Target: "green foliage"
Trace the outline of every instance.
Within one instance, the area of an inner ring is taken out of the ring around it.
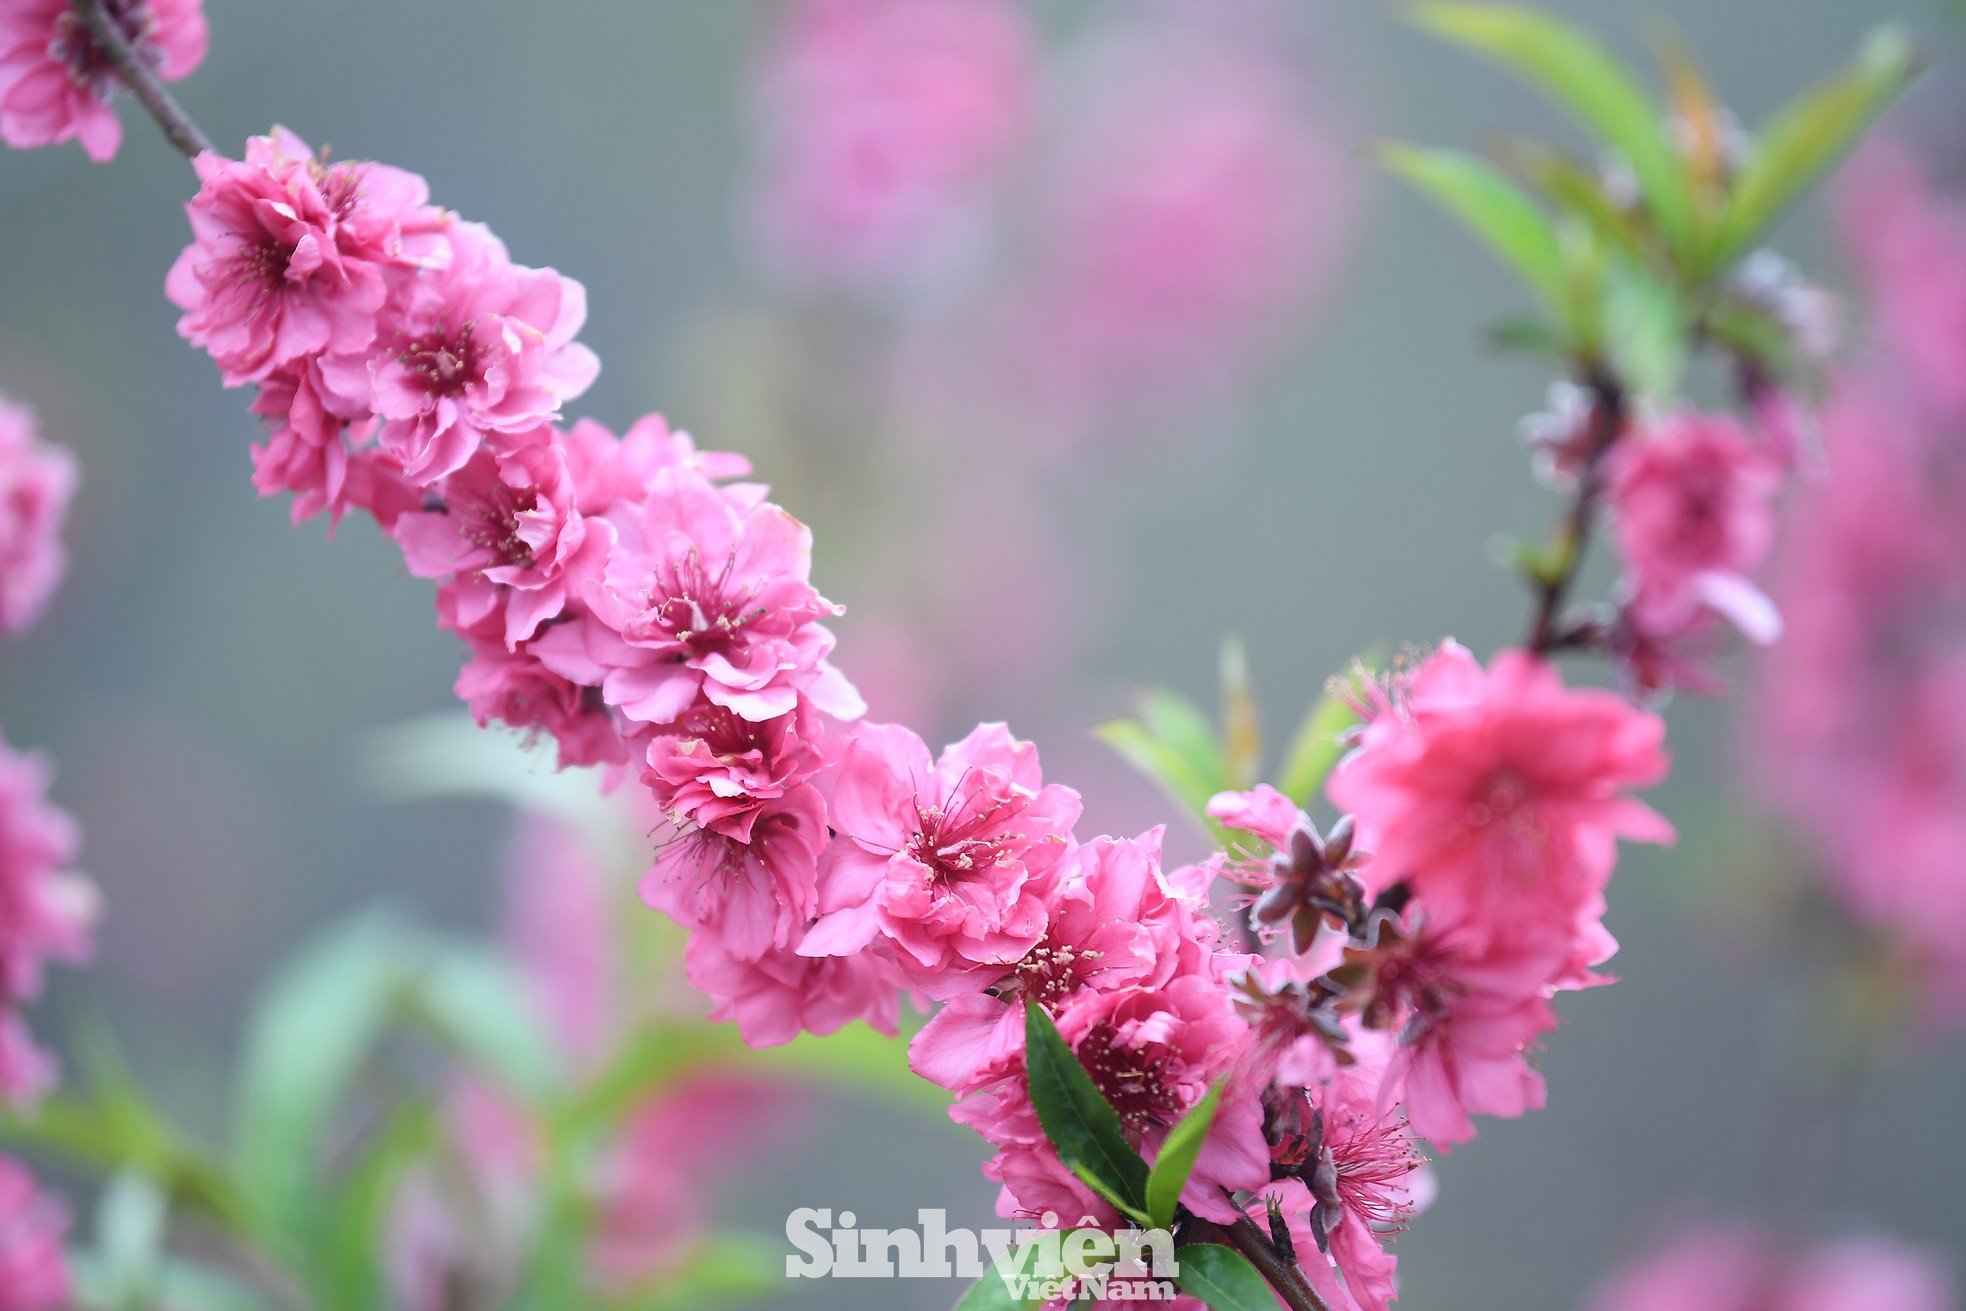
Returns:
[[[1498,61],[1559,102],[1630,165],[1652,215],[1671,249],[1689,249],[1693,227],[1691,194],[1682,164],[1665,136],[1660,109],[1630,72],[1582,30],[1558,17],[1529,7],[1484,3],[1426,3],[1415,8],[1415,21],[1423,28]]]
[[[249,1021],[243,1062],[233,1110],[235,1170],[257,1231],[270,1242],[303,1246],[320,1225],[326,1199],[318,1183],[331,1122],[372,1045],[376,1042],[403,987],[411,954],[404,926],[380,915],[361,918],[302,953],[268,989]]]
[[[1041,1005],[1026,1004],[1026,1055],[1029,1089],[1039,1121],[1062,1163],[1091,1188],[1132,1219],[1149,1224],[1146,1199],[1149,1171],[1146,1163],[1126,1139],[1119,1114],[1104,1097]]]
[[[1209,1244],[1186,1244],[1177,1249],[1176,1256],[1181,1271],[1175,1282],[1185,1292],[1199,1299],[1215,1311],[1275,1311],[1277,1300],[1263,1276],[1238,1252],[1228,1247]]]
[[[1276,783],[1278,790],[1303,807],[1309,807],[1320,792],[1327,776],[1345,750],[1344,734],[1358,722],[1358,714],[1348,699],[1334,691],[1327,691],[1311,708],[1292,741]]]
[[[1158,1228],[1170,1228],[1173,1224],[1180,1196],[1188,1181],[1214,1120],[1224,1087],[1218,1082],[1169,1132],[1149,1175],[1145,1191],[1146,1207],[1151,1224]]]
[[[1554,311],[1565,302],[1565,274],[1557,234],[1546,213],[1532,197],[1495,167],[1463,151],[1390,145],[1381,149],[1383,165],[1448,209],[1488,243]]]
[[[1849,66],[1791,102],[1762,127],[1739,160],[1727,150],[1728,118],[1691,57],[1678,43],[1665,41],[1661,59],[1669,95],[1663,102],[1580,27],[1541,10],[1510,4],[1431,0],[1412,11],[1417,26],[1497,62],[1565,108],[1591,132],[1601,155],[1627,166],[1638,187],[1635,200],[1605,178],[1597,160],[1575,161],[1549,145],[1514,143],[1502,153],[1508,171],[1460,152],[1396,145],[1382,151],[1388,169],[1443,205],[1515,270],[1550,321],[1513,324],[1503,342],[1562,354],[1580,373],[1605,367],[1634,394],[1673,397],[1696,343],[1716,343],[1769,379],[1810,386],[1783,327],[1733,293],[1727,275],[1776,220],[1908,84],[1917,62],[1906,34],[1890,26],[1870,34]]]
[[[1231,834],[1205,815],[1208,801],[1222,791],[1248,790],[1264,777],[1259,709],[1241,642],[1232,638],[1224,642],[1221,664],[1222,723],[1219,731],[1196,705],[1172,692],[1153,690],[1142,697],[1139,717],[1110,721],[1097,727],[1097,735],[1185,810],[1222,848],[1232,846]],[[1343,699],[1328,694],[1314,704],[1291,741],[1276,777],[1276,787],[1302,805],[1309,805],[1343,750],[1341,736],[1357,719]]]
[[[1001,1270],[993,1266],[967,1291],[957,1305],[954,1311],[1024,1311],[1043,1305],[1038,1299],[1021,1297],[1011,1291]]]
[[[1736,180],[1712,257],[1717,264],[1726,262],[1750,246],[1775,218],[1840,156],[1871,121],[1903,91],[1915,73],[1916,61],[1910,39],[1900,27],[1883,27],[1868,35],[1851,65],[1791,102],[1760,128],[1750,160]]]

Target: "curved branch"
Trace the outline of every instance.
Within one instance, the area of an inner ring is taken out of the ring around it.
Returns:
[[[169,143],[189,159],[214,148],[210,139],[168,91],[151,67],[146,63],[99,0],[72,0],[73,8],[92,41],[123,84],[160,127]]]

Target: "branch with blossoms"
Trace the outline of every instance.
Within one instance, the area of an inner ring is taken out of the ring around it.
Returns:
[[[185,339],[210,354],[226,387],[253,387],[255,487],[293,497],[293,517],[368,515],[436,589],[437,618],[469,651],[456,689],[475,717],[553,744],[562,767],[589,766],[666,817],[640,893],[687,931],[683,971],[749,1045],[765,1047],[863,1022],[894,1035],[902,999],[939,1006],[909,1046],[909,1063],[990,1146],[1002,1213],[1111,1233],[1134,1226],[1172,1231],[1180,1270],[1143,1272],[1218,1310],[1382,1311],[1397,1294],[1392,1241],[1428,1193],[1422,1145],[1445,1152],[1474,1138],[1476,1116],[1520,1117],[1546,1097],[1532,1053],[1555,1024],[1554,996],[1598,984],[1615,945],[1601,923],[1620,841],[1669,842],[1668,823],[1632,795],[1666,776],[1663,721],[1617,692],[1568,686],[1550,657],[1571,650],[1607,655],[1641,693],[1709,682],[1703,659],[1727,624],[1765,641],[1776,619],[1754,582],[1793,438],[1764,419],[1810,378],[1798,281],[1744,277],[1760,235],[1907,79],[1911,60],[1900,37],[1875,37],[1853,67],[1738,144],[1690,65],[1668,64],[1664,105],[1581,31],[1536,11],[1497,5],[1423,5],[1421,25],[1498,60],[1578,115],[1607,151],[1602,169],[1529,145],[1510,153],[1519,177],[1462,152],[1389,148],[1387,163],[1462,217],[1521,273],[1539,314],[1507,335],[1555,353],[1574,380],[1538,433],[1539,463],[1569,499],[1550,544],[1516,552],[1534,604],[1526,643],[1483,662],[1454,641],[1345,682],[1270,784],[1255,784],[1252,740],[1219,741],[1179,705],[1111,734],[1227,840],[1208,860],[1169,868],[1161,833],[1081,837],[1079,794],[1044,778],[1035,747],[990,723],[937,753],[905,726],[864,722],[862,699],[833,659],[835,607],[810,583],[810,533],[750,479],[750,465],[647,416],[620,434],[563,413],[597,376],[578,282],[516,263],[492,231],[435,206],[421,177],[374,162],[329,162],[281,127],[222,157],[161,89],[185,68],[197,7],[182,0],[0,0],[0,125],[16,145],[78,138],[113,150],[107,79],[124,81],[197,169],[189,245],[165,281]],[[1683,406],[1680,377],[1694,352],[1714,352],[1752,384],[1759,426]],[[1605,605],[1577,601],[1586,552],[1607,515],[1622,574]],[[996,1271],[964,1298],[970,1308],[1034,1304]],[[1321,792],[1342,816],[1323,829],[1307,813]]]

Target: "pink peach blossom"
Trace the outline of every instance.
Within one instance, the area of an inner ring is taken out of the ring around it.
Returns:
[[[18,633],[32,626],[39,619],[65,571],[68,559],[60,535],[77,481],[76,463],[68,449],[41,441],[31,413],[0,396],[0,631]]]
[[[398,515],[390,529],[413,576],[448,580],[440,593],[440,616],[446,628],[501,640],[514,649],[564,613],[571,599],[585,594],[599,578],[612,542],[611,532],[577,512],[578,488],[550,431],[497,459],[481,450],[444,481],[441,505]]]
[[[824,1035],[860,1019],[881,1033],[896,1034],[902,980],[893,965],[871,954],[821,959],[774,949],[748,960],[735,955],[720,934],[693,935],[685,953],[685,971],[691,983],[714,999],[711,1019],[735,1022],[745,1043],[756,1048],[781,1045],[806,1032]]]
[[[1079,991],[1067,998],[1056,1014],[1057,1028],[1120,1117],[1129,1137],[1152,1159],[1167,1131],[1220,1079],[1230,1081],[1182,1202],[1197,1214],[1214,1219],[1233,1219],[1222,1190],[1258,1188],[1268,1177],[1268,1154],[1258,1089],[1236,1076],[1247,1028],[1223,983],[1212,975],[1181,974],[1158,986]],[[951,1109],[952,1118],[973,1128],[999,1150],[997,1158],[984,1172],[1004,1185],[999,1214],[1090,1214],[1109,1218],[1114,1212],[1060,1166],[1031,1103],[1021,1052],[995,1079],[971,1092]]]
[[[1056,1009],[1081,992],[1160,986],[1178,973],[1204,971],[1219,931],[1201,899],[1191,899],[1172,889],[1160,869],[1161,829],[1130,839],[1097,838],[1068,852],[1045,880],[1046,926],[1040,939],[991,989],[957,996],[937,1011],[910,1044],[910,1066],[917,1074],[960,1095],[976,1089],[1022,1059],[1024,1032],[1022,999]]]
[[[121,143],[122,127],[111,100],[121,81],[68,0],[0,0],[0,140],[15,148],[33,148],[77,139],[90,158],[99,163],[112,159]],[[204,59],[210,34],[200,0],[103,0],[107,17],[159,79],[170,83],[187,77]]]
[[[822,862],[819,918],[799,949],[810,956],[849,956],[880,942],[914,982],[940,997],[978,989],[1025,957],[1042,939],[1047,921],[1043,882],[1069,849],[1071,829],[1081,811],[1078,795],[1065,787],[1044,784],[1035,746],[1014,739],[1002,724],[987,724],[932,759],[919,737],[895,725],[868,725],[857,732],[842,758],[832,802],[832,822],[839,836],[828,848]]]
[[[759,806],[743,839],[709,828],[684,832],[664,842],[640,888],[643,901],[706,936],[714,936],[726,953],[740,961],[757,961],[768,954],[796,947],[816,911],[819,854],[827,839],[825,804],[815,788],[803,785]]]
[[[832,745],[823,743],[817,713],[803,703],[789,714],[754,723],[719,705],[704,702],[685,712],[671,732],[656,736],[649,745],[643,780],[656,801],[679,824],[691,824],[748,843],[762,810],[812,777],[825,764]]]
[[[854,718],[862,709],[856,693],[826,661],[834,637],[820,622],[839,611],[810,585],[810,530],[783,510],[753,497],[728,494],[684,466],[659,473],[644,503],[626,524],[589,599],[591,615],[544,632],[535,647],[548,666],[576,682],[600,687],[603,698],[634,722],[671,724],[701,696],[754,721],[773,718],[791,711],[802,696],[837,718]]]
[[[449,222],[428,202],[428,188],[421,177],[369,162],[325,163],[299,137],[278,127],[248,142],[243,163],[205,152],[194,161],[202,186],[186,208],[195,237],[170,270],[166,294],[185,312],[177,326],[181,336],[211,353],[228,386],[263,381],[279,368],[296,366],[319,354],[360,352],[376,339],[379,316],[390,294],[392,267],[446,253],[433,234]]]
[[[0,1155],[0,1311],[60,1311],[71,1306],[73,1294],[62,1244],[70,1221],[65,1206],[41,1190],[26,1168],[9,1158]]]
[[[1770,452],[1754,443],[1730,418],[1688,411],[1648,424],[1625,436],[1611,452],[1606,471],[1614,537],[1631,591],[1629,605],[1640,627],[1651,634],[1672,634],[1695,620],[1703,609],[1720,613],[1751,639],[1764,645],[1780,634],[1780,617],[1752,578],[1773,545],[1775,497],[1781,472]]]
[[[561,766],[623,764],[629,758],[629,744],[596,690],[571,681],[555,673],[528,651],[512,652],[503,642],[469,639],[471,658],[458,675],[454,689],[481,726],[497,721],[528,735],[542,734],[555,742]]]
[[[405,284],[380,321],[373,349],[323,355],[320,366],[328,391],[344,405],[369,408],[382,420],[375,437],[382,449],[403,460],[405,474],[421,486],[458,469],[487,441],[530,435],[593,382],[600,365],[590,350],[573,340],[585,318],[585,293],[581,285],[554,272],[513,265],[502,243],[481,225],[456,221],[443,234],[447,251]]]
[[[1475,950],[1524,935],[1551,934],[1568,939],[1599,898],[1616,858],[1616,839],[1665,843],[1673,831],[1658,814],[1626,793],[1662,780],[1668,769],[1661,720],[1609,692],[1567,689],[1553,666],[1522,651],[1503,651],[1485,671],[1466,649],[1449,641],[1419,666],[1388,708],[1365,725],[1356,748],[1333,772],[1327,789],[1334,804],[1357,817],[1360,844],[1374,854],[1363,875],[1374,891],[1405,880],[1431,912],[1460,926]]]
[[[7,1023],[7,1032],[0,1036],[0,1100],[30,1101],[46,1087],[51,1066],[37,1055],[24,1030],[12,1022],[11,1010],[39,996],[49,961],[80,962],[89,954],[98,898],[92,884],[72,869],[80,839],[73,819],[48,801],[49,765],[40,755],[19,753],[0,740],[0,1023]]]

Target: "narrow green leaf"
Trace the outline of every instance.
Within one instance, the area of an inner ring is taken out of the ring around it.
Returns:
[[[700,1241],[678,1265],[662,1273],[657,1284],[629,1301],[639,1311],[699,1311],[703,1306],[759,1302],[785,1290],[782,1248],[754,1236],[739,1234],[718,1234]]]
[[[1142,720],[1153,733],[1187,760],[1201,777],[1214,781],[1227,781],[1228,771],[1215,728],[1201,709],[1176,693],[1156,689],[1148,692],[1142,699]]]
[[[423,965],[404,1001],[415,1018],[421,1019],[480,1068],[493,1074],[510,1088],[537,1098],[549,1094],[560,1082],[553,1045],[530,995],[509,961],[478,945],[430,942],[422,947]]]
[[[1690,352],[1690,325],[1685,308],[1675,288],[1654,272],[1625,260],[1614,260],[1608,265],[1604,307],[1607,349],[1618,376],[1636,393],[1664,403],[1677,396]]]
[[[1118,1113],[1104,1097],[1041,1005],[1026,1004],[1026,1053],[1029,1091],[1040,1122],[1063,1164],[1129,1216],[1144,1223],[1148,1166],[1127,1140]]]
[[[1691,192],[1683,165],[1664,134],[1660,109],[1641,84],[1593,38],[1566,20],[1536,9],[1506,4],[1449,2],[1419,4],[1414,17],[1420,27],[1488,56],[1520,74],[1574,114],[1608,146],[1620,152],[1631,165],[1646,202],[1669,246],[1682,254],[1690,249],[1693,227]]]
[[[1396,145],[1381,147],[1383,165],[1454,214],[1488,243],[1547,305],[1559,306],[1563,298],[1564,276],[1562,256],[1555,232],[1546,214],[1529,195],[1489,163],[1467,152]]]
[[[1261,1274],[1239,1253],[1232,1248],[1210,1244],[1188,1244],[1177,1249],[1176,1256],[1180,1271],[1175,1281],[1182,1290],[1199,1299],[1215,1311],[1276,1311],[1277,1297]]]
[[[1223,1091],[1223,1084],[1218,1082],[1169,1132],[1151,1169],[1146,1188],[1147,1211],[1153,1227],[1171,1228],[1180,1196],[1187,1183],[1213,1122]]]
[[[1508,164],[1539,185],[1561,211],[1588,225],[1606,245],[1615,247],[1636,258],[1645,258],[1649,255],[1647,235],[1633,217],[1609,197],[1596,173],[1555,150],[1520,144],[1507,153]]]
[[[1758,238],[1771,221],[1843,153],[1865,127],[1906,87],[1916,69],[1912,40],[1902,28],[1888,25],[1869,33],[1851,66],[1791,102],[1758,132],[1752,156],[1735,183],[1715,255],[1715,265],[1725,264]]]
[[[1342,735],[1358,722],[1357,713],[1345,699],[1328,691],[1313,705],[1294,739],[1277,784],[1278,789],[1301,806],[1309,806],[1317,796],[1328,774],[1345,750]]]
[[[1225,777],[1230,787],[1244,790],[1254,785],[1261,762],[1262,743],[1259,711],[1245,647],[1239,638],[1229,636],[1223,643],[1220,660],[1220,675],[1222,687],[1222,753]]]
[[[1138,720],[1120,719],[1101,724],[1094,733],[1140,773],[1158,786],[1172,801],[1186,809],[1192,818],[1211,833],[1215,831],[1205,812],[1208,800],[1226,786],[1221,778],[1208,773],[1205,766],[1190,759]]]
[[[304,1233],[324,1199],[317,1185],[322,1146],[334,1112],[383,1026],[409,971],[409,935],[387,916],[362,916],[304,951],[271,986],[250,1019],[234,1111],[234,1155],[239,1181],[264,1232],[289,1239]]]
[[[152,1180],[138,1171],[123,1170],[109,1182],[97,1204],[95,1223],[96,1244],[108,1301],[117,1306],[137,1307],[152,1303],[159,1278],[169,1203],[165,1192]]]
[[[1567,365],[1569,361],[1565,342],[1558,330],[1545,319],[1522,316],[1508,316],[1488,324],[1483,333],[1489,345],[1499,351],[1537,356]]]
[[[1043,1305],[1039,1299],[1022,1297],[1013,1292],[1005,1279],[1003,1271],[994,1265],[964,1294],[954,1311],[1025,1311]]]

